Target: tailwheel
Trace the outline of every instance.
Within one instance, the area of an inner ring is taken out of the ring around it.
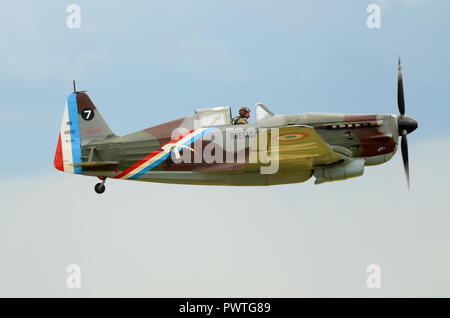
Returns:
[[[100,194],[104,193],[106,188],[105,185],[106,177],[99,177],[102,181],[102,182],[95,184],[94,189],[96,193]]]

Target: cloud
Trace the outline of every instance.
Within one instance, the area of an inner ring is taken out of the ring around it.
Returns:
[[[399,155],[386,165],[367,168],[364,177],[315,187],[312,181],[300,184],[266,187],[214,187],[170,185],[108,180],[106,193],[99,197],[93,192],[94,179],[55,172],[48,176],[2,180],[0,184],[1,201],[0,234],[2,261],[0,265],[0,296],[75,296],[225,297],[242,296],[256,297],[351,296],[371,297],[386,296],[449,296],[450,260],[448,247],[450,243],[447,182],[450,166],[450,139],[411,143],[410,148],[412,187],[407,191]],[[77,290],[65,288],[66,267],[74,262],[82,268],[82,288]],[[382,271],[382,289],[367,289],[365,285],[367,264],[380,264]]]

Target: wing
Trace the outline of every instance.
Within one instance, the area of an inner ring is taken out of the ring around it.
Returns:
[[[264,139],[264,135],[267,141],[267,147],[262,143],[258,143],[256,148],[259,153],[266,151],[270,157],[278,156],[281,167],[297,167],[302,166],[310,169],[316,166],[327,165],[340,161],[344,158],[333,150],[322,138],[313,127],[298,125],[291,125],[293,126],[275,127],[277,130],[268,129],[259,131],[260,138]]]

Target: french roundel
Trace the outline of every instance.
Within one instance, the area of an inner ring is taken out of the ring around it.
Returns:
[[[294,133],[289,133],[283,134],[278,136],[278,140],[283,142],[288,141],[297,141],[305,138],[309,136],[307,133],[298,133],[292,132]]]

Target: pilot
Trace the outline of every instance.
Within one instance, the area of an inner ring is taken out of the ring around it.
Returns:
[[[248,122],[247,120],[250,116],[250,109],[247,107],[241,107],[239,110],[239,116],[235,117],[233,121],[233,124],[236,125],[244,124],[248,124]]]

